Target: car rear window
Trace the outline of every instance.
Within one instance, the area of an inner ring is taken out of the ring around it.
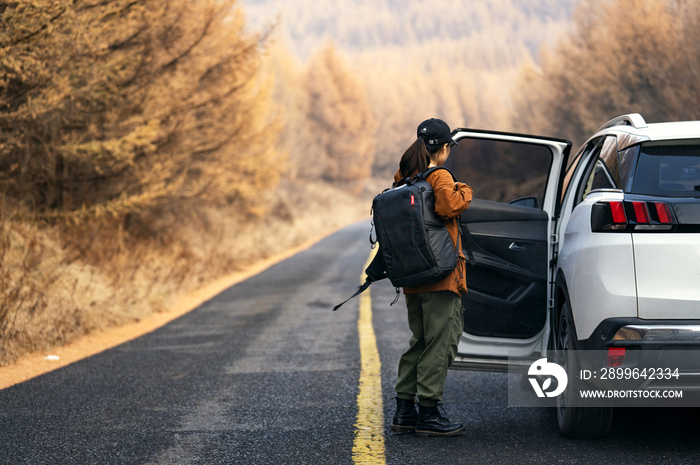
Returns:
[[[632,188],[632,193],[637,194],[671,197],[700,197],[700,144],[686,145],[642,145]]]

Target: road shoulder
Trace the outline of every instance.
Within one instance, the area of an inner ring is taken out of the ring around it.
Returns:
[[[136,322],[113,328],[109,328],[98,333],[87,335],[68,345],[30,354],[20,358],[11,365],[0,367],[0,390],[28,380],[104,351],[149,333],[184,315],[230,287],[262,272],[274,265],[287,259],[311,247],[318,242],[340,230],[359,221],[355,220],[326,232],[294,248],[259,262],[243,270],[224,277],[196,291],[183,296],[169,310],[151,315]]]

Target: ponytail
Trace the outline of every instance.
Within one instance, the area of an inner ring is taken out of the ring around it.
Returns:
[[[427,170],[431,162],[431,156],[438,152],[442,146],[429,146],[433,150],[429,150],[425,143],[424,137],[418,137],[416,141],[408,148],[402,156],[400,161],[399,168],[402,178],[406,178],[418,173],[421,173]]]

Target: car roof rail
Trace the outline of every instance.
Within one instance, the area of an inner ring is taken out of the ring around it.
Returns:
[[[635,129],[639,129],[648,127],[647,123],[642,116],[638,113],[634,113],[632,114],[626,114],[612,119],[599,128],[598,131],[600,131],[614,126],[625,125],[634,127]]]

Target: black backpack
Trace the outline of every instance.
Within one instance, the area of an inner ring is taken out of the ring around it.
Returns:
[[[435,202],[433,188],[426,180],[427,176],[437,169],[449,170],[444,167],[433,167],[424,172],[403,180],[375,197],[372,204],[373,226],[376,230],[376,241],[370,238],[373,248],[378,241],[379,249],[374,259],[365,271],[367,278],[365,282],[352,297],[332,309],[336,310],[342,305],[368,288],[371,283],[388,277],[398,293],[400,287],[428,285],[442,280],[456,268],[458,259],[458,252],[452,242],[444,220],[435,213]]]

